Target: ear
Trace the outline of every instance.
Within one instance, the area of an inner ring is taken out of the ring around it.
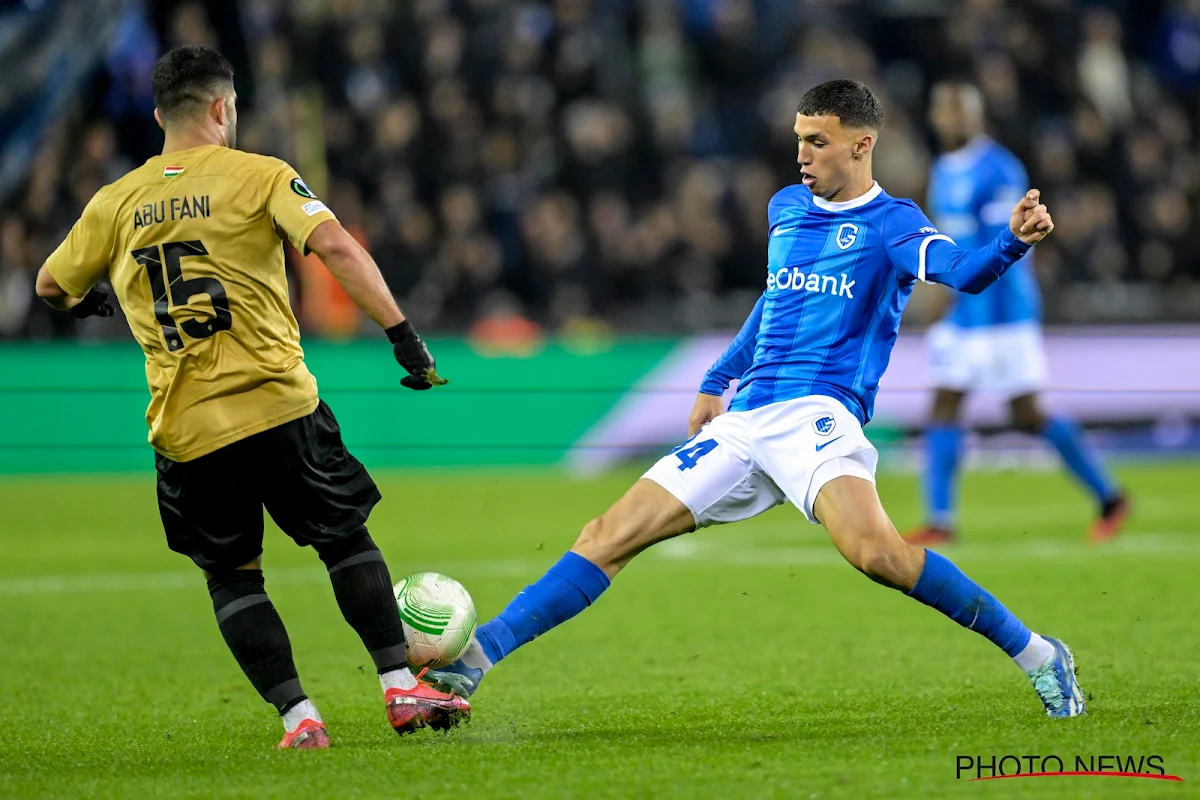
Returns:
[[[214,119],[219,126],[224,127],[228,120],[226,101],[225,97],[220,97],[212,102],[208,110],[209,116]]]
[[[873,149],[876,139],[876,135],[872,133],[868,132],[858,137],[854,143],[853,148],[853,155],[855,159],[859,159],[867,157]]]
[[[157,106],[154,110],[154,116],[155,120],[161,129],[165,130],[165,123],[161,114]]]

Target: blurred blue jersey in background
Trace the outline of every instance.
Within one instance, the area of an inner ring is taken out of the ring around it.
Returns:
[[[941,232],[951,237],[963,249],[974,249],[986,245],[1007,227],[1013,207],[1030,186],[1024,167],[1011,152],[987,136],[979,136],[960,149],[941,155],[933,165],[926,209]],[[964,328],[1041,321],[1041,300],[1030,253],[985,291],[977,295],[958,293],[947,321]]]

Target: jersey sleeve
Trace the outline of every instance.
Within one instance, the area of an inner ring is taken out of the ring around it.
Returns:
[[[325,221],[336,220],[336,216],[310,190],[295,170],[281,161],[278,169],[268,173],[267,207],[277,230],[285,237],[303,254],[308,254],[306,242],[315,228]]]
[[[939,231],[922,211],[912,201],[901,201],[894,203],[886,215],[883,233],[888,254],[900,278],[906,281],[927,281],[926,270],[929,246],[934,242],[943,241],[955,244],[952,238]]]
[[[80,218],[71,229],[64,241],[58,246],[45,262],[48,272],[58,285],[72,297],[81,298],[98,282],[107,276],[112,260],[115,234],[114,221],[108,218],[98,192],[86,206]]]
[[[918,280],[928,283],[938,283],[973,295],[981,292],[1001,277],[1010,267],[1030,250],[1031,246],[1018,239],[1006,225],[988,245],[974,250],[964,250],[948,237],[937,232],[915,205],[901,207],[902,212],[888,217],[884,227],[884,234],[891,260],[902,280]],[[922,220],[926,224],[914,230],[914,226]]]

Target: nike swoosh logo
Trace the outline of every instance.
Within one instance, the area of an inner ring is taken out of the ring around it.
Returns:
[[[825,443],[816,445],[816,451],[819,452],[825,448],[839,440],[845,436],[841,435]]]
[[[794,227],[777,228],[772,232],[772,236],[777,236],[797,229],[793,226]]]

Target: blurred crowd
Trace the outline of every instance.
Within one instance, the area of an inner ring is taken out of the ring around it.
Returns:
[[[46,136],[23,186],[0,205],[0,337],[72,335],[75,326],[32,303],[32,275],[96,189],[153,154],[161,141],[149,116],[149,71],[157,54],[176,44],[211,44],[233,58],[240,96],[239,147],[288,159],[374,255],[402,305],[422,329],[514,338],[611,331],[682,332],[737,326],[763,286],[767,201],[780,186],[795,182],[793,115],[804,89],[828,77],[851,76],[868,82],[883,98],[888,121],[876,152],[876,177],[891,194],[922,200],[935,149],[924,112],[929,85],[943,75],[973,74],[984,91],[992,133],[1021,157],[1055,213],[1057,233],[1038,248],[1036,263],[1050,321],[1137,321],[1200,318],[1200,242],[1195,218],[1200,197],[1200,0],[1090,3],[1047,0],[332,0],[248,0],[242,3],[160,3],[146,8],[141,30],[125,31],[90,88]],[[292,252],[289,259],[296,305],[308,333],[351,336],[365,324],[319,265]]]

